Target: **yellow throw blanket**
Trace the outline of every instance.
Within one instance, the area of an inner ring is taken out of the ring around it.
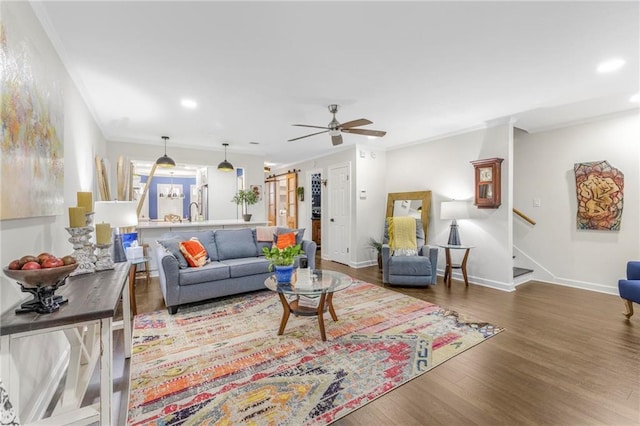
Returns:
[[[416,226],[416,219],[412,217],[390,217],[388,220],[389,245],[394,255],[402,255],[413,256],[417,255]]]

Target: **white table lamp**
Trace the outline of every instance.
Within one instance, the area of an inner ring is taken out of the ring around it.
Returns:
[[[133,201],[103,201],[95,203],[95,223],[109,223],[114,231],[114,248],[113,252],[114,262],[124,262],[127,260],[122,242],[122,228],[134,227],[138,225],[137,214],[137,202]]]

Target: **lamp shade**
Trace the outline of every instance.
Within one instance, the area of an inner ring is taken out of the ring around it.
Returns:
[[[168,168],[171,167],[175,167],[176,164],[174,160],[169,157],[165,154],[164,155],[156,160],[156,164],[160,167],[164,167]]]
[[[453,200],[451,201],[445,201],[441,202],[440,220],[441,219],[445,220],[450,219],[466,219],[470,218],[469,207],[469,203],[466,201]]]
[[[176,165],[175,161],[171,158],[167,156],[166,152],[166,148],[167,140],[170,138],[167,136],[163,136],[161,137],[164,141],[164,155],[160,157],[156,160],[156,164],[160,167],[167,168],[175,167]]]
[[[133,201],[101,201],[95,203],[95,223],[109,223],[112,228],[121,228],[137,226],[138,222],[137,217],[137,202]]]

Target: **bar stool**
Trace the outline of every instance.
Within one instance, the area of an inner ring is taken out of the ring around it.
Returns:
[[[150,273],[148,253],[148,244],[143,244],[143,258],[134,259],[130,259],[131,265],[129,275],[129,290],[131,309],[132,316],[137,315],[137,304],[135,292],[135,284],[138,277],[144,278],[148,287],[150,280]],[[144,269],[138,270],[140,265],[144,265]]]
[[[135,281],[139,278],[144,278],[147,286],[150,284],[150,271],[149,262],[148,260],[142,264],[138,265],[135,276]],[[144,243],[146,244],[142,244],[143,250],[143,256],[148,259],[148,250],[149,244]],[[141,268],[139,267],[145,265]]]

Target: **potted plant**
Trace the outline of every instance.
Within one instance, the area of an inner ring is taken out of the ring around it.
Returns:
[[[379,269],[382,270],[382,258],[381,254],[382,246],[382,242],[375,239],[376,238],[370,237],[368,243],[368,247],[377,251],[377,260]]]
[[[296,192],[298,196],[300,202],[304,201],[304,187],[300,186],[301,187],[297,187]]]
[[[294,246],[290,246],[282,249],[275,246],[271,248],[265,247],[262,249],[266,259],[269,260],[269,271],[275,270],[276,280],[279,283],[284,283],[291,282],[291,277],[293,272],[293,268],[295,257],[303,253],[300,244]]]
[[[231,201],[237,204],[243,206],[243,219],[247,222],[251,220],[252,215],[247,213],[247,206],[256,204],[258,201],[258,196],[255,191],[248,189],[250,190],[239,190],[234,196]]]

